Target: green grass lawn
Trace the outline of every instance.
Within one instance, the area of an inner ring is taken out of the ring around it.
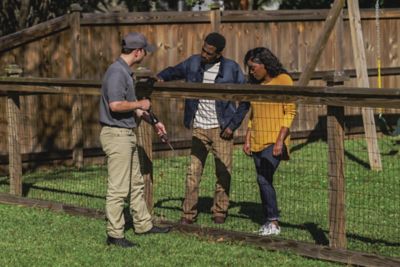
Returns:
[[[346,164],[345,168],[346,186],[346,210],[348,249],[396,257],[400,257],[400,231],[398,225],[400,218],[400,145],[398,139],[385,137],[379,140],[383,166],[383,172],[369,171],[367,149],[364,139],[346,140],[345,145]],[[282,162],[275,176],[275,186],[278,193],[278,201],[281,214],[282,238],[311,242],[324,245],[328,245],[328,191],[327,168],[327,143],[322,141],[310,143],[292,143],[291,161]],[[103,210],[107,175],[105,166],[89,166],[79,172],[73,169],[62,168],[45,172],[35,172],[24,175],[24,195],[28,197],[51,200]],[[251,158],[245,156],[238,148],[234,155],[234,165],[231,187],[229,216],[222,228],[240,231],[255,232],[263,221],[253,162]],[[155,215],[174,221],[179,219],[181,214],[181,204],[184,194],[184,184],[189,158],[182,156],[154,160],[154,191]],[[215,227],[211,220],[211,208],[215,182],[213,157],[209,157],[203,175],[200,192],[198,224]],[[2,177],[0,181],[0,192],[8,191],[7,177]]]
[[[124,249],[105,246],[105,222],[100,220],[71,216],[61,213],[56,213],[45,210],[15,206],[0,205],[0,237],[0,266],[112,266],[214,266],[249,266],[250,262],[252,266],[337,266],[332,263],[308,259],[285,252],[271,252],[235,243],[217,242],[206,241],[194,236],[186,235],[175,232],[164,235],[158,235],[136,236],[131,229],[126,232],[127,238],[139,244],[140,248]]]

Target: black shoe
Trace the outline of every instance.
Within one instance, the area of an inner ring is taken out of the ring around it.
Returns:
[[[136,244],[124,238],[115,238],[108,236],[106,241],[107,245],[113,245],[125,248],[129,248],[132,247],[137,246]]]
[[[161,227],[153,226],[151,229],[146,232],[142,233],[139,234],[153,234],[164,233],[168,233],[171,229],[171,227]]]

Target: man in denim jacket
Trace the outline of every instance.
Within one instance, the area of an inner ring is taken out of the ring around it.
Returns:
[[[218,224],[225,222],[229,203],[229,195],[232,167],[233,141],[233,133],[241,124],[249,108],[249,102],[240,102],[238,108],[233,101],[197,99],[185,99],[184,124],[186,128],[193,128],[192,137],[191,161],[186,180],[186,190],[181,221],[182,224],[192,224],[196,219],[198,212],[197,207],[199,192],[199,185],[209,150],[213,153],[215,161],[217,181],[216,182],[214,200],[212,210],[214,222]],[[237,63],[222,56],[222,52],[225,46],[225,39],[220,33],[211,33],[205,38],[201,53],[190,57],[184,61],[173,67],[168,67],[158,74],[159,81],[183,80],[195,83],[237,83],[242,84],[246,82],[242,71]]]

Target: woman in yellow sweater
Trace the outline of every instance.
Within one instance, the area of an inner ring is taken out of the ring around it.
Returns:
[[[279,220],[279,214],[276,193],[273,183],[273,176],[281,160],[288,160],[288,154],[289,130],[296,112],[295,104],[287,103],[251,102],[251,113],[245,141],[243,148],[244,153],[253,157],[257,173],[257,177],[263,209],[266,219],[266,223],[262,225],[259,231],[259,235],[276,235],[280,233]],[[283,67],[279,60],[268,48],[262,47],[258,47],[247,51],[244,61],[249,70],[249,82],[265,85],[293,85],[292,79],[288,73]]]

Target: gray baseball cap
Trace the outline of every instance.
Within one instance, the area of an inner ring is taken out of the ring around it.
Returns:
[[[156,46],[152,45],[148,43],[146,38],[143,34],[135,32],[130,32],[132,33],[128,33],[123,39],[122,42],[122,46],[123,48],[132,49],[142,48],[146,50],[148,52],[153,52],[156,50]]]

